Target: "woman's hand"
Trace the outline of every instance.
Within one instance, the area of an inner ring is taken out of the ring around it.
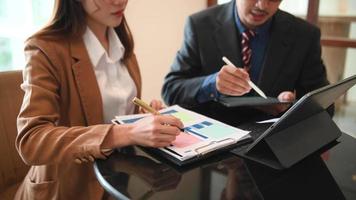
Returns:
[[[164,108],[165,108],[165,107],[162,101],[154,99],[155,100],[153,100],[150,102],[150,106],[156,110],[160,110]]]
[[[182,122],[178,118],[168,115],[154,115],[152,116],[146,117],[138,121],[132,125],[132,129],[128,132],[128,136],[134,145],[139,145],[151,147],[162,147],[169,146],[176,138],[180,133],[180,129],[184,127]]]
[[[157,111],[162,109],[165,108],[164,103],[163,105],[162,101],[154,99],[154,100],[151,101],[149,105],[154,109],[157,110]],[[141,107],[139,109],[139,113],[146,113],[149,112]]]

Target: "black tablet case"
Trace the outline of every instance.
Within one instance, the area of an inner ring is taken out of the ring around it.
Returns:
[[[278,104],[291,104],[294,102],[286,102],[280,101],[276,98],[272,97],[267,97],[267,99],[263,98],[264,97],[255,96],[241,97],[231,96],[221,95],[217,100],[219,103],[227,107],[232,107],[251,106],[264,106]]]
[[[326,111],[327,108],[339,97],[343,94],[356,83],[356,75],[334,84],[326,86],[308,93],[299,100],[275,123],[266,130],[247,148],[238,148],[231,151],[235,154],[266,165],[276,169],[281,169],[288,168],[304,158],[336,140],[341,134],[340,130]]]

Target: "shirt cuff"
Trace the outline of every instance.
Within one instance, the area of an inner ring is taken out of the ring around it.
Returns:
[[[197,95],[197,99],[198,103],[202,103],[218,99],[219,95],[219,93],[216,88],[216,79],[217,73],[215,73],[208,76],[204,79],[203,83],[200,88]]]

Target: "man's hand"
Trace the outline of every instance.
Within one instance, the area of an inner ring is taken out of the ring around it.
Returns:
[[[289,108],[291,104],[283,104],[279,105],[263,106],[261,106],[255,107],[260,110],[261,110],[266,113],[276,116],[285,111]],[[288,91],[283,91],[285,92],[281,92],[278,96],[278,100],[282,102],[292,102],[295,100],[296,96],[294,92]]]
[[[226,95],[237,96],[241,96],[247,93],[251,90],[251,88],[248,83],[248,80],[250,80],[249,75],[244,69],[235,67],[230,65],[224,65],[218,73],[216,79],[216,87],[219,92]]]
[[[288,91],[283,91],[285,92],[281,92],[278,96],[278,100],[282,102],[293,102],[295,100],[296,96],[294,92]],[[289,108],[291,104],[284,104],[280,105],[276,105],[276,110],[278,113],[279,114],[285,111]]]
[[[281,93],[280,93],[278,97],[278,100],[282,102],[284,101],[285,102],[290,102],[294,101],[296,97],[294,92],[289,91],[285,91]]]

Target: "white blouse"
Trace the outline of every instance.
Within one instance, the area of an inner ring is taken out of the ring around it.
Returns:
[[[82,36],[91,61],[93,66],[97,81],[100,91],[103,104],[103,114],[105,123],[111,123],[111,120],[118,115],[134,114],[134,106],[131,101],[137,94],[137,89],[133,80],[129,74],[126,65],[121,61],[124,55],[125,49],[113,28],[109,28],[108,32],[109,46],[109,52],[106,52],[104,48],[99,41],[93,32],[92,32],[88,26],[84,35]]]

